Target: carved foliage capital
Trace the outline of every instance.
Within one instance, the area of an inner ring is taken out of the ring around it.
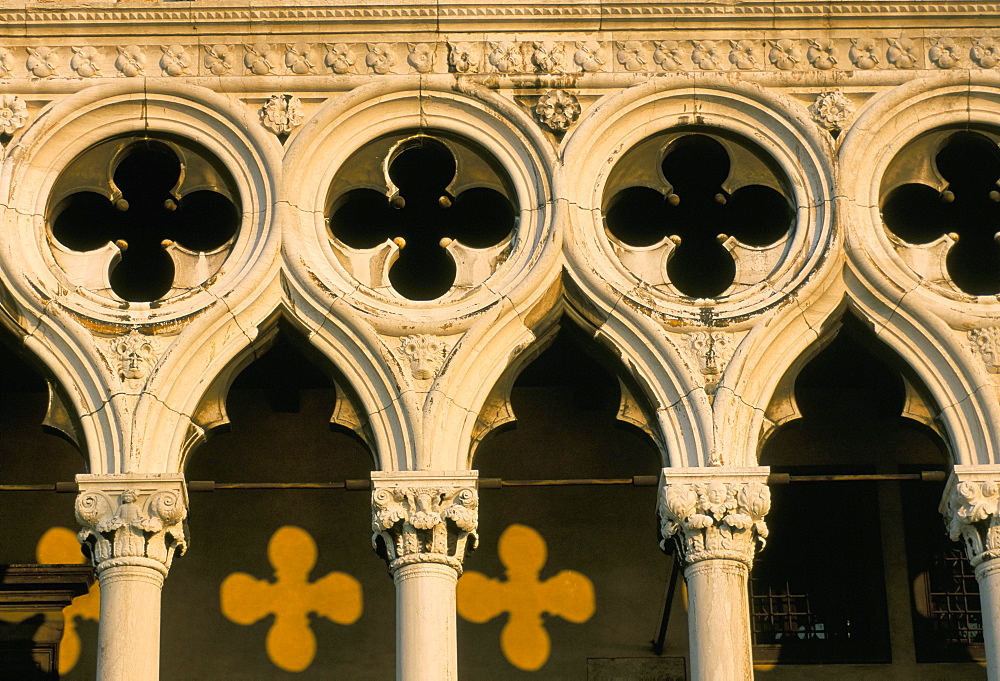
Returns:
[[[987,470],[971,470],[978,467],[964,467],[956,466],[948,484],[941,504],[941,508],[951,540],[961,540],[965,545],[967,556],[973,566],[994,558],[1000,558],[1000,522],[997,511],[1000,500],[1000,467],[991,467]]]
[[[175,552],[183,554],[187,546],[185,523],[187,512],[187,497],[183,479],[175,477],[146,478],[123,474],[119,475],[82,475],[77,478],[80,488],[75,507],[76,517],[82,528],[78,535],[81,542],[88,550],[95,568],[99,572],[106,568],[127,565],[138,565],[154,569],[166,576]]]
[[[390,572],[409,564],[427,562],[447,564],[460,573],[465,554],[475,549],[478,543],[478,493],[471,479],[470,484],[417,486],[405,483],[389,484],[376,482],[372,497],[372,511],[373,546],[378,548],[377,540],[382,539]]]
[[[661,486],[659,513],[664,546],[667,539],[675,538],[682,563],[689,564],[708,559],[724,559],[735,560],[751,566],[758,541],[762,549],[769,532],[764,518],[770,508],[770,491],[765,483],[767,474],[754,469],[752,474],[742,475],[735,471],[716,473],[709,470],[701,474],[677,474],[665,472],[665,480]]]

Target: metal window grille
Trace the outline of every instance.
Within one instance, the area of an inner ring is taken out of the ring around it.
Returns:
[[[819,621],[812,609],[809,596],[804,593],[795,593],[788,581],[778,587],[762,585],[758,580],[751,580],[751,614],[754,645],[771,645],[790,640],[825,640],[829,634],[824,623]]]
[[[931,628],[940,640],[949,644],[983,644],[982,615],[978,585],[973,569],[964,556],[962,547],[956,546],[940,552],[934,556],[928,573]]]

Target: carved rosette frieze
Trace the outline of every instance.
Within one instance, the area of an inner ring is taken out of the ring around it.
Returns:
[[[373,473],[372,513],[373,546],[378,550],[381,543],[390,572],[407,565],[419,563],[436,563],[451,566],[461,575],[464,556],[478,546],[478,495],[475,475],[466,475],[459,478],[435,478],[423,477],[418,473],[381,474]]]
[[[709,559],[735,560],[751,567],[758,544],[762,549],[769,531],[764,519],[770,508],[770,493],[766,484],[768,468],[734,469],[704,469],[664,469],[661,484],[659,504],[660,528],[663,539],[660,547],[665,548],[667,539],[673,538],[677,544],[679,560],[686,565]]]
[[[218,45],[172,42],[120,45],[110,55],[93,46],[72,45],[16,47],[8,44],[0,45],[0,78],[27,76],[40,79],[65,77],[62,54],[71,53],[72,78],[149,76],[148,55],[160,53],[158,76],[196,76],[196,55],[203,54],[203,75],[243,77],[276,75],[311,76],[354,74],[385,75],[408,73],[425,74],[447,72],[463,74],[581,74],[611,72],[640,74],[661,71],[773,71],[934,70],[960,68],[993,69],[1000,65],[1000,41],[993,35],[960,37],[834,36],[804,34],[773,40],[751,35],[725,41],[695,33],[638,39],[594,40],[582,35],[576,40],[551,40],[500,34],[487,39],[458,42],[351,42]],[[239,52],[243,52],[243,69],[239,69]],[[101,68],[114,62],[114,68]]]
[[[956,541],[961,540],[965,546],[967,557],[973,567],[991,559],[1000,558],[1000,519],[997,514],[1000,501],[1000,466],[955,466],[947,485],[940,507],[950,538]]]
[[[184,554],[187,545],[185,522],[187,514],[187,496],[183,477],[143,477],[126,474],[112,475],[78,475],[77,479],[80,489],[75,506],[76,517],[82,528],[78,535],[98,573],[108,568],[124,566],[148,567],[166,576],[175,553]]]

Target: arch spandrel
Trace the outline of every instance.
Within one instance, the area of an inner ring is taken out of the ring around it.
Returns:
[[[57,102],[37,117],[5,159],[0,182],[0,195],[21,209],[4,213],[5,226],[13,236],[0,256],[7,277],[4,282],[17,315],[26,321],[26,342],[66,387],[67,409],[79,413],[81,446],[89,453],[91,473],[171,473],[189,435],[193,407],[211,376],[201,375],[199,369],[211,371],[214,358],[253,341],[252,332],[276,304],[278,195],[281,181],[278,145],[266,133],[245,127],[245,112],[230,99],[195,85],[121,82],[88,88]],[[159,139],[186,140],[204,150],[231,175],[240,204],[238,233],[218,271],[187,289],[150,302],[126,303],[75,278],[54,259],[47,220],[50,197],[61,173],[80,155],[104,141],[122,138]]]

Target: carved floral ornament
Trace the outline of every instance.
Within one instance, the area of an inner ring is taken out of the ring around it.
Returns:
[[[577,99],[574,95],[563,90],[548,90],[539,99],[534,109],[536,115],[541,123],[550,130],[557,133],[565,132],[579,117],[581,113],[581,107]]]
[[[390,572],[409,564],[429,562],[449,565],[461,574],[465,554],[475,549],[478,544],[478,492],[472,487],[457,486],[449,487],[414,487],[402,485],[375,489],[372,496],[373,521],[373,545],[377,550],[379,539],[383,544]]]
[[[808,109],[813,119],[823,128],[830,131],[840,131],[849,123],[854,113],[855,109],[853,102],[838,90],[822,91]]]
[[[0,95],[0,135],[11,136],[26,124],[28,117],[27,107],[24,101],[16,95]]]
[[[150,567],[166,576],[175,552],[184,553],[187,545],[184,523],[187,515],[187,505],[182,480],[144,481],[139,480],[109,481],[106,476],[80,476],[81,491],[76,501],[75,509],[76,517],[82,528],[78,535],[81,542],[88,550],[94,565],[98,572],[111,567],[131,565]]]
[[[685,564],[711,559],[724,559],[735,560],[750,566],[759,541],[761,549],[765,545],[768,529],[764,519],[770,508],[770,491],[763,482],[716,477],[700,482],[688,482],[668,483],[662,488],[659,509],[663,541],[675,537],[679,550],[679,556]]]
[[[980,356],[990,373],[995,374],[1000,373],[1000,327],[984,327],[968,330],[966,335],[974,352]]]
[[[967,37],[947,36],[923,37],[866,35],[849,38],[803,36],[770,40],[751,38],[723,41],[693,35],[682,39],[618,40],[520,40],[503,36],[484,41],[462,41],[442,43],[311,43],[223,45],[134,44],[102,49],[85,45],[65,47],[33,46],[22,48],[0,46],[0,77],[17,76],[18,61],[29,78],[55,78],[67,76],[60,70],[65,62],[60,52],[73,54],[69,64],[75,78],[148,76],[147,56],[161,52],[159,72],[168,77],[194,75],[195,54],[204,53],[203,65],[210,75],[289,75],[427,73],[447,70],[454,73],[547,74],[618,71],[628,73],[687,70],[792,71],[950,69],[964,67],[993,69],[1000,65],[1000,36],[986,35]],[[447,52],[448,57],[439,64],[437,55]],[[242,55],[243,73],[236,69]]]
[[[278,135],[287,135],[302,123],[304,116],[303,107],[299,98],[289,94],[272,94],[267,100],[259,111],[260,119],[265,128]]]

